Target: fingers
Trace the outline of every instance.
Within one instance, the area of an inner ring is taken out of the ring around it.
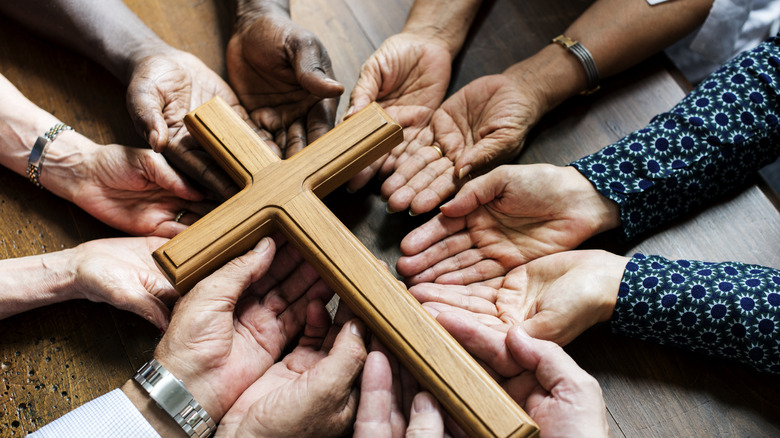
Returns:
[[[392,393],[392,371],[387,357],[379,351],[372,351],[367,357],[361,381],[360,398],[354,430],[354,438],[393,438],[391,418],[394,407],[394,399]]]
[[[440,405],[429,392],[421,392],[414,397],[410,414],[409,424],[406,434],[406,438],[414,438],[416,437],[425,438],[444,437],[444,423]]]
[[[454,192],[457,187],[452,177],[453,173],[452,161],[440,155],[434,147],[423,147],[403,161],[398,168],[385,182],[382,186],[382,195],[388,199],[388,212],[401,211],[413,206],[409,214],[415,215],[423,213],[431,210]]]
[[[505,377],[515,376],[521,372],[523,368],[514,354],[510,354],[506,342],[507,336],[506,331],[510,326],[503,324],[488,325],[485,320],[481,321],[467,312],[440,312],[435,319],[470,353],[476,358],[484,362],[501,375]]]
[[[453,199],[441,206],[442,213],[449,217],[458,217],[467,215],[473,212],[480,206],[493,201],[503,188],[505,184],[499,177],[498,173],[494,172],[489,173],[476,178],[466,183],[458,192]]]
[[[506,340],[507,349],[519,366],[534,372],[539,382],[545,390],[550,391],[563,381],[578,379],[589,380],[593,378],[579,367],[573,359],[558,345],[550,341],[546,341],[533,338],[520,326],[514,326],[509,330]]]
[[[174,195],[180,198],[191,201],[201,201],[205,197],[200,192],[186,182],[168,163],[162,155],[145,150],[143,152],[142,165],[149,180],[153,181],[162,188],[170,192]]]

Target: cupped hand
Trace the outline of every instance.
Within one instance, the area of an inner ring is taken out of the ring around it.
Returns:
[[[246,121],[251,123],[245,109],[239,105],[239,100],[224,80],[194,55],[175,49],[169,49],[144,58],[134,66],[127,92],[127,106],[136,128],[154,150],[161,153],[178,169],[213,193],[214,197],[225,199],[236,193],[238,188],[225,172],[220,168],[206,151],[202,149],[186,128],[183,119],[186,114],[216,96],[221,97]]]
[[[250,252],[233,260],[199,283],[176,305],[168,330],[155,351],[155,358],[183,382],[217,423],[243,392],[263,375],[278,360],[287,344],[303,330],[308,304],[313,301],[328,302],[332,294],[309,264],[301,263],[301,257],[291,257],[281,254],[274,261],[275,245],[272,239],[265,238]],[[278,281],[272,282],[257,282],[266,274]],[[292,251],[286,244],[279,252]]]
[[[430,125],[406,149],[398,161],[395,171],[382,185],[382,195],[388,202],[388,211],[401,211],[409,208],[412,215],[430,211],[454,193],[470,177],[516,157],[522,149],[527,133],[543,114],[533,94],[518,86],[507,76],[499,74],[479,78],[466,85],[443,103],[433,115]],[[433,149],[424,146],[436,145],[442,154]]]
[[[217,434],[220,437],[317,437],[342,436],[352,423],[357,409],[358,394],[354,384],[362,369],[367,355],[364,340],[365,329],[360,321],[352,320],[344,324],[337,319],[334,325],[322,302],[311,302],[307,312],[306,328],[295,349],[274,365],[245,391],[221,421]]]
[[[452,200],[441,207],[441,213],[407,235],[401,243],[402,256],[397,263],[397,270],[411,284],[430,282],[453,284],[468,284],[501,276],[517,266],[543,256],[575,248],[589,238],[619,224],[618,205],[603,196],[574,168],[540,164],[502,166],[467,183]]]
[[[290,157],[331,129],[334,124],[337,99],[344,91],[344,87],[334,79],[330,58],[325,48],[316,36],[292,22],[287,12],[278,12],[247,14],[242,16],[226,50],[226,59],[229,79],[239,98],[255,123],[273,136],[273,140],[282,152],[282,158]]]
[[[432,38],[425,38],[409,33],[400,33],[389,37],[363,65],[357,82],[350,96],[350,107],[344,116],[349,116],[376,100],[403,129],[404,140],[390,152],[359,173],[348,182],[349,190],[356,190],[362,187],[377,173],[383,177],[392,173],[405,157],[404,152],[409,142],[418,136],[420,131],[428,125],[434,112],[443,100],[450,80],[452,57],[449,49],[443,44]]]
[[[609,436],[605,405],[600,387],[597,381],[585,371],[559,346],[551,342],[532,338],[519,326],[489,326],[472,317],[450,313],[442,313],[436,318],[466,349],[485,364],[488,371],[495,377],[508,393],[532,418],[540,426],[540,437],[574,436],[603,437]]]
[[[537,338],[553,341],[561,345],[567,344],[593,325],[611,319],[617,299],[619,287],[628,258],[598,250],[567,251],[549,255],[519,266],[502,277],[466,286],[423,283],[411,287],[409,292],[434,313],[449,312],[473,315],[489,326],[522,325],[528,333]]]
[[[99,220],[115,228],[133,235],[154,235],[164,237],[172,237],[186,228],[185,224],[175,220],[179,211],[186,210],[196,216],[205,215],[211,207],[210,203],[202,202],[203,195],[189,185],[167,162],[162,156],[150,150],[114,145],[86,147],[72,170],[76,174],[72,181],[74,185],[69,191],[68,199]]]
[[[73,249],[69,261],[73,266],[70,271],[74,273],[75,281],[73,291],[79,298],[83,298],[96,302],[104,302],[139,315],[148,320],[163,331],[167,328],[170,314],[168,307],[178,299],[179,295],[164,275],[160,272],[151,256],[152,252],[167,242],[167,239],[156,237],[122,238],[96,240],[83,243]]]

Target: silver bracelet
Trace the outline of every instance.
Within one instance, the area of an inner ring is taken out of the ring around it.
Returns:
[[[588,50],[579,42],[564,35],[559,35],[552,40],[552,42],[560,45],[576,56],[585,69],[588,81],[587,89],[579,93],[587,95],[593,93],[599,89],[599,74],[594,59]]]
[[[38,137],[31,151],[28,161],[27,173],[30,180],[33,184],[40,188],[43,188],[39,181],[40,173],[47,147],[56,137],[60,132],[67,130],[72,130],[73,128],[63,123],[57,123],[52,127],[42,136]]]
[[[134,376],[134,380],[144,388],[159,407],[169,414],[190,437],[206,438],[211,436],[216,431],[216,424],[202,406],[198,403],[187,389],[182,381],[178,379],[153,358],[141,367]]]

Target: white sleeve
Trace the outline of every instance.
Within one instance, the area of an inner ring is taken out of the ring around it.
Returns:
[[[116,389],[87,403],[68,413],[27,436],[33,438],[66,438],[70,437],[119,438],[162,438],[146,420],[135,406],[120,389]]]

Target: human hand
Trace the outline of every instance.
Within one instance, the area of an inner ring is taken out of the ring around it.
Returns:
[[[118,308],[138,314],[162,330],[167,328],[170,314],[168,307],[178,299],[179,295],[164,275],[159,271],[152,258],[151,253],[165,243],[167,239],[156,237],[126,238],[103,239],[85,242],[72,249],[63,251],[71,267],[65,271],[74,277],[72,285],[65,294],[95,302],[105,302]]]
[[[333,325],[322,302],[311,302],[307,312],[306,328],[295,349],[272,367],[241,395],[222,420],[217,433],[218,437],[248,436],[265,437],[311,437],[341,436],[351,424],[357,408],[357,390],[353,384],[363,367],[367,354],[363,339],[365,331],[362,323],[355,319],[344,324],[344,312],[338,311]]]
[[[618,206],[598,192],[588,180],[572,167],[559,167],[543,164],[502,166],[467,183],[452,200],[441,207],[441,212],[427,223],[409,233],[401,242],[402,257],[397,261],[397,270],[411,284],[430,282],[453,284],[468,284],[504,275],[509,270],[542,256],[575,248],[589,238],[619,224]]]
[[[442,312],[436,319],[470,352],[485,364],[488,372],[492,374],[507,392],[529,415],[540,426],[540,437],[568,436],[608,437],[609,430],[606,418],[606,409],[601,390],[597,381],[578,366],[572,358],[559,346],[551,342],[532,338],[519,326],[491,327],[472,317]]]
[[[300,333],[305,321],[307,308],[312,301],[327,302],[332,294],[309,264],[302,263],[301,257],[288,244],[279,249],[274,260],[275,245],[272,239],[265,238],[250,252],[233,260],[199,283],[177,303],[169,328],[155,351],[155,358],[173,374],[184,382],[191,393],[217,423],[245,390],[262,376],[279,358],[286,345]]]
[[[187,226],[175,220],[178,212],[186,210],[197,216],[206,214],[210,209],[210,205],[202,201],[203,195],[189,185],[167,162],[162,156],[150,150],[114,145],[97,145],[73,133],[68,139],[84,139],[78,145],[73,141],[68,141],[68,145],[74,148],[67,151],[56,151],[57,157],[47,161],[45,171],[42,176],[44,184],[54,193],[73,202],[85,211],[108,225],[133,235],[153,235],[172,238]],[[195,220],[189,216],[186,221]]]
[[[127,93],[127,106],[137,130],[147,141],[154,151],[162,153],[172,165],[213,193],[215,197],[226,199],[238,191],[237,186],[190,134],[183,122],[184,115],[216,96],[222,97],[246,122],[251,123],[245,109],[240,105],[237,97],[223,79],[195,56],[172,48],[156,50],[153,55],[144,57],[133,66]]]
[[[368,354],[363,372],[360,391],[360,402],[354,427],[353,438],[432,437],[446,437],[442,411],[440,405],[430,393],[413,390],[415,394],[409,410],[408,427],[401,403],[402,398],[399,394],[400,379],[397,367],[393,368],[387,355],[381,351],[375,350]]]
[[[335,80],[329,55],[317,36],[293,23],[288,12],[280,8],[269,7],[267,11],[240,11],[235,32],[229,41],[226,51],[226,60],[229,79],[239,98],[256,124],[271,135],[275,143],[281,150],[283,158],[290,157],[321,136],[333,127],[338,98],[345,91],[343,86]]]
[[[565,345],[596,323],[610,320],[617,300],[619,287],[628,258],[597,250],[583,250],[558,253],[539,258],[516,268],[504,276],[480,283],[462,286],[422,283],[409,288],[410,293],[433,312],[450,312],[475,315],[486,324],[493,326],[510,325],[522,325],[531,336]]]
[[[444,98],[450,80],[452,56],[450,49],[442,42],[434,38],[423,37],[412,33],[402,32],[387,39],[363,65],[357,82],[350,96],[350,106],[345,116],[348,116],[364,108],[374,101],[378,102],[397,123],[403,128],[404,140],[390,152],[359,173],[348,182],[348,189],[356,190],[364,186],[374,175],[387,176],[400,164],[408,143],[416,137],[423,128],[427,126],[434,112]]]
[[[489,170],[493,166],[507,161],[517,156],[522,148],[528,131],[543,115],[538,104],[528,89],[518,87],[509,77],[499,74],[478,78],[465,86],[445,101],[434,113],[430,125],[420,132],[399,158],[395,171],[382,185],[382,196],[388,200],[388,210],[395,212],[409,208],[411,214],[420,214],[431,210],[457,191],[471,173]],[[441,153],[434,148],[428,145],[435,145]]]

